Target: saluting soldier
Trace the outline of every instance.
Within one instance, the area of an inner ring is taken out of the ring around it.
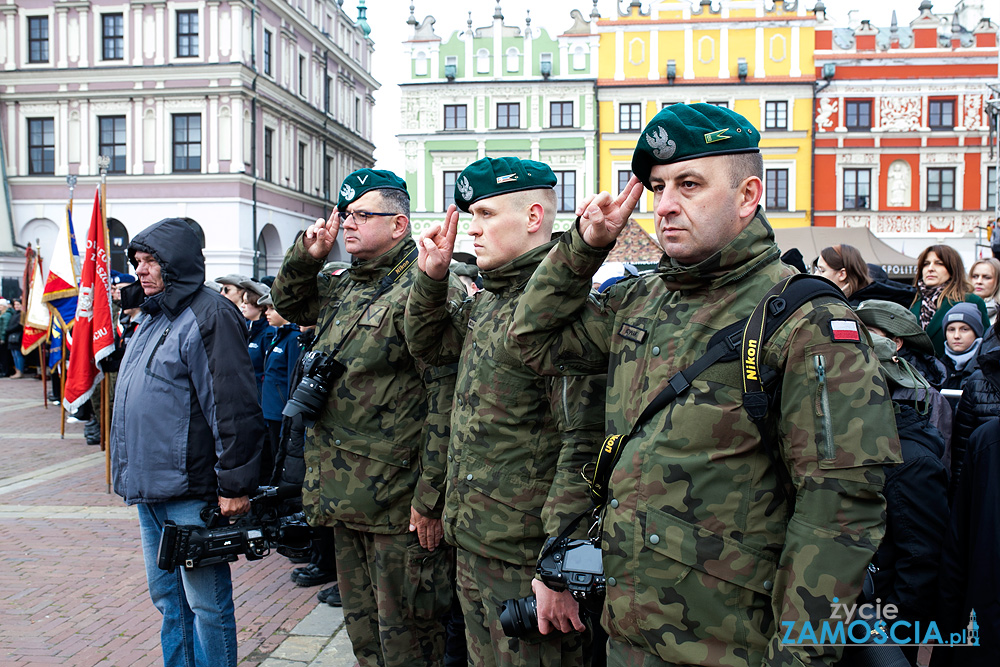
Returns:
[[[820,297],[801,305],[763,344],[759,359],[779,375],[769,423],[777,435],[767,443],[744,407],[741,361],[713,364],[628,439],[612,472],[602,527],[607,596],[603,622],[610,636],[608,665],[831,665],[842,648],[784,643],[790,622],[796,639],[807,621],[815,628],[831,615],[832,600],[850,604],[860,591],[866,569],[884,533],[883,464],[899,462],[891,400],[868,335],[846,304],[833,297]],[[749,316],[764,295],[794,270],[781,263],[773,232],[760,205],[763,169],[757,128],[735,112],[708,104],[675,105],[660,111],[645,128],[632,157],[633,178],[616,199],[604,191],[578,207],[579,220],[537,268],[515,312],[507,350],[541,372],[574,372],[574,358],[601,359],[608,367],[607,421],[612,434],[625,434],[673,376],[703,356],[714,333]],[[590,296],[591,282],[643,193],[642,185],[652,191],[657,237],[665,253],[655,274],[618,283],[596,299]]]
[[[449,207],[444,224],[423,235],[419,241],[421,273],[410,292],[405,322],[407,340],[414,355],[433,365],[458,361],[444,516],[445,540],[457,547],[457,587],[465,621],[470,663],[479,666],[583,665],[590,634],[570,593],[552,591],[534,577],[536,563],[547,536],[556,536],[590,505],[581,469],[595,458],[599,439],[584,435],[593,425],[594,407],[600,423],[604,390],[604,367],[593,368],[598,377],[568,382],[538,375],[503,350],[510,317],[528,278],[553,244],[550,238],[556,210],[555,176],[547,164],[510,157],[487,158],[472,163],[458,177],[454,196],[458,207],[472,215],[470,229],[485,289],[459,302],[448,301],[449,265],[456,239],[459,215],[455,206]],[[502,602],[536,594],[538,625],[544,634],[556,629],[564,632],[533,640],[505,637],[499,618]],[[564,438],[560,426],[570,429]]]
[[[303,505],[310,525],[333,526],[338,579],[348,633],[361,666],[441,665],[444,657],[444,619],[452,604],[453,551],[440,543],[449,412],[455,368],[431,368],[411,357],[404,339],[403,320],[406,297],[416,274],[417,253],[409,223],[409,199],[404,181],[389,171],[362,169],[351,173],[343,182],[336,210],[327,221],[316,220],[289,250],[270,292],[275,308],[285,319],[304,325],[318,324],[311,351],[328,355],[344,366],[342,375],[332,377],[315,425],[305,431]],[[341,228],[345,247],[355,260],[347,271],[320,272]],[[444,287],[457,297],[465,291],[456,280]]]

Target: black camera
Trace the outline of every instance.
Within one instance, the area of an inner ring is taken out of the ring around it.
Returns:
[[[598,614],[605,595],[606,587],[600,548],[588,539],[550,538],[546,542],[536,569],[544,584],[556,591],[569,590],[580,605],[581,611]],[[502,605],[500,620],[505,635],[512,637],[521,637],[537,631],[537,601],[534,595],[523,598],[506,600]]]
[[[310,426],[314,424],[324,405],[332,384],[346,372],[346,367],[328,354],[317,351],[309,351],[303,360],[303,377],[288,400],[282,412],[282,416],[291,417],[301,414],[304,425]]]
[[[311,547],[312,531],[302,512],[282,514],[283,501],[300,493],[300,487],[261,487],[251,501],[250,512],[231,523],[221,515],[218,507],[207,507],[201,512],[206,527],[194,525],[178,525],[169,520],[165,520],[158,551],[157,566],[171,573],[179,565],[189,569],[236,561],[241,554],[249,560],[258,560],[268,555],[273,545],[280,554],[293,557],[308,556]]]

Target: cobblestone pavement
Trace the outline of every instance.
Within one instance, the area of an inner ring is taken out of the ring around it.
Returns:
[[[0,664],[20,667],[42,665],[141,667],[163,665],[158,636],[160,617],[149,599],[142,560],[136,511],[107,489],[104,458],[98,447],[85,445],[82,423],[67,424],[65,438],[59,438],[59,406],[44,406],[41,383],[33,379],[0,379]],[[350,667],[355,661],[343,625],[342,611],[318,604],[314,595],[320,588],[297,588],[288,578],[293,565],[274,553],[261,561],[233,563],[234,593],[241,665],[268,667]]]

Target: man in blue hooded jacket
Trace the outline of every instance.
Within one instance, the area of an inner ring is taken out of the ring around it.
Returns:
[[[138,326],[125,352],[118,377],[111,431],[111,452],[114,490],[130,505],[137,505],[147,578],[152,602],[162,614],[161,639],[165,666],[237,665],[236,630],[230,569],[227,563],[169,572],[157,568],[157,552],[163,525],[168,519],[179,525],[204,525],[200,510],[218,504],[224,517],[244,513],[249,509],[249,495],[255,491],[264,432],[262,414],[256,399],[256,384],[246,342],[246,328],[241,313],[231,302],[204,286],[204,260],[197,237],[184,220],[175,218],[163,220],[136,235],[127,250],[145,295]]]

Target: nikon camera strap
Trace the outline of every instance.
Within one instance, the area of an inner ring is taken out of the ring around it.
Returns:
[[[821,277],[807,274],[796,274],[777,283],[758,303],[750,317],[727,326],[713,336],[703,356],[671,377],[666,386],[643,411],[627,435],[614,434],[607,437],[599,451],[593,478],[590,483],[592,500],[599,509],[606,503],[611,474],[627,442],[657,413],[689,389],[693,380],[715,363],[740,359],[744,386],[743,403],[751,419],[761,431],[763,441],[770,439],[763,431],[770,399],[765,389],[759,359],[763,345],[788,318],[805,303],[820,297],[830,297],[842,302],[846,302],[843,292],[831,282]],[[774,468],[788,472],[784,465],[778,465],[773,448],[774,443],[764,442],[764,448]],[[782,477],[782,490],[786,488],[786,478]]]

